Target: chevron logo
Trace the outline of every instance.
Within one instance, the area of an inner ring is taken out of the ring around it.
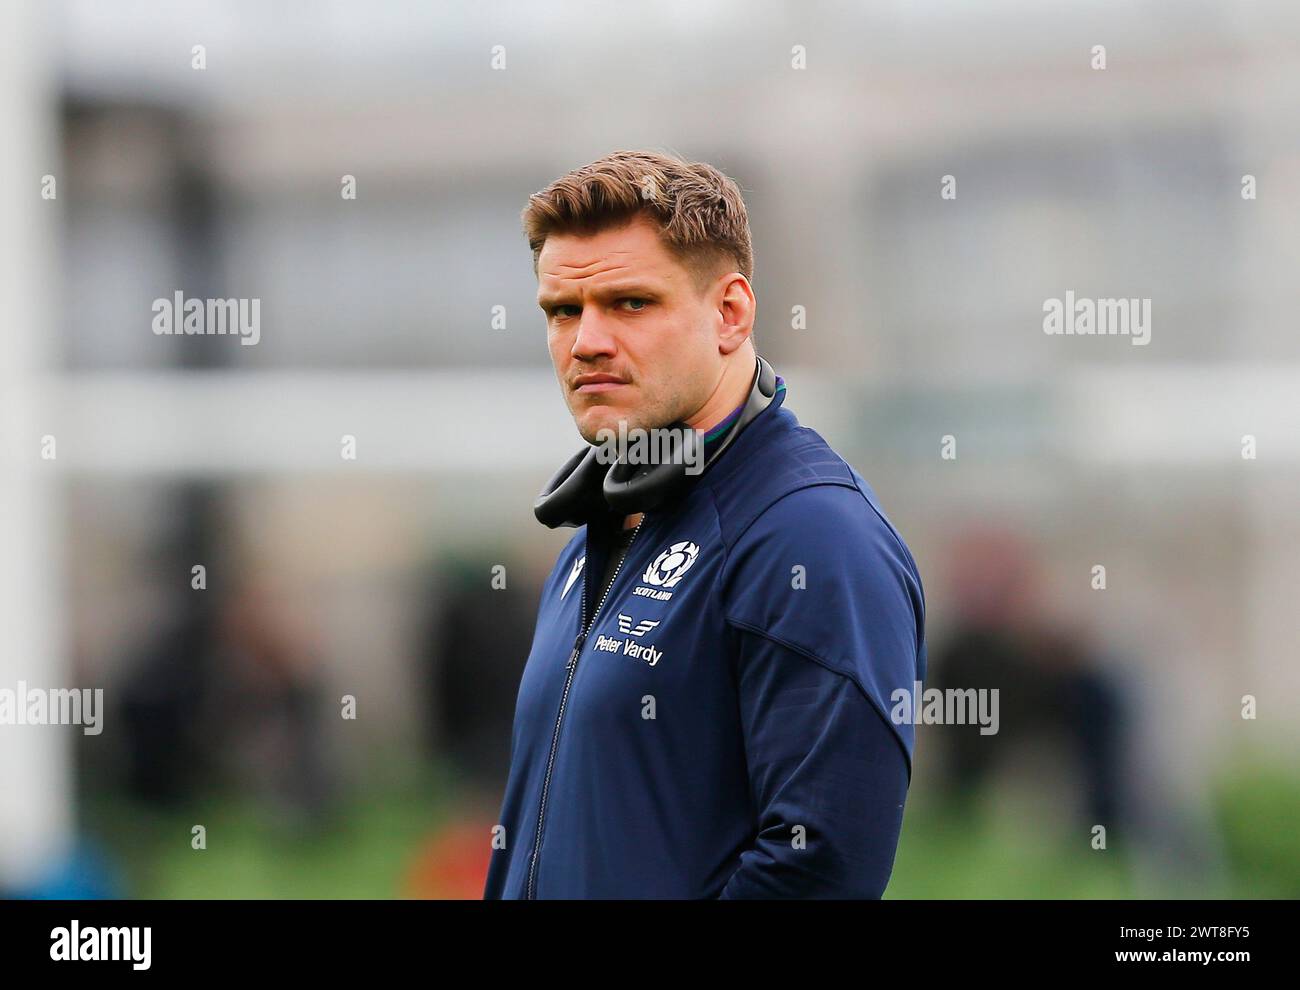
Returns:
[[[637,637],[644,636],[660,624],[660,620],[644,620],[633,626],[632,619],[627,615],[620,613],[617,618],[620,633]]]

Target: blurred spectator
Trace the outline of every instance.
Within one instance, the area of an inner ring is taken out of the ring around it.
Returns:
[[[509,763],[515,701],[523,669],[531,648],[540,584],[532,579],[532,569],[520,561],[506,567],[505,587],[493,588],[493,562],[485,556],[474,560],[451,559],[444,562],[435,581],[438,590],[425,597],[432,607],[427,624],[424,682],[431,714],[429,741],[432,753],[446,755],[468,776],[468,783],[495,791],[503,787]]]
[[[966,810],[1010,757],[1052,739],[1062,742],[1069,761],[1064,775],[1081,798],[1075,813],[1089,826],[1103,824],[1114,841],[1124,836],[1134,808],[1125,782],[1127,716],[1120,684],[1100,662],[1082,629],[1068,628],[1048,615],[1042,604],[1042,577],[1027,543],[1007,532],[986,529],[965,534],[953,547],[951,600],[955,621],[946,639],[933,651],[931,687],[941,690],[998,689],[999,724],[997,733],[982,736],[978,725],[942,725],[928,729],[942,751],[947,795]]]

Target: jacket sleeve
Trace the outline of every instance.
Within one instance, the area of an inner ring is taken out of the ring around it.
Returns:
[[[914,562],[894,529],[858,488],[827,483],[797,490],[774,503],[738,538],[719,577],[726,618],[735,635],[732,657],[755,820],[755,838],[721,897],[877,898],[882,895],[892,869],[912,767],[913,725],[891,717],[900,689],[911,695],[924,676],[924,601]]]
[[[721,898],[880,898],[888,882],[898,841],[908,783],[906,754],[888,725],[853,682],[798,653],[757,634],[742,633],[738,655],[741,714],[751,789],[757,815],[757,837],[722,890]]]

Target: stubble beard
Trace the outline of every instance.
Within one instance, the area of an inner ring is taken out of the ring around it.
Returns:
[[[621,420],[626,420],[626,430],[630,435],[633,430],[648,430],[672,426],[682,421],[688,415],[681,395],[674,393],[670,399],[655,404],[655,408],[647,411],[639,410],[620,410],[612,417],[601,417],[596,425],[586,426],[578,415],[574,415],[580,434],[588,444],[595,445],[605,439],[598,434],[603,430],[611,430],[616,434],[620,431]]]

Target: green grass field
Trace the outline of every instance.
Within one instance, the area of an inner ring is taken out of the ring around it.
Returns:
[[[446,770],[405,766],[385,760],[386,772],[372,776],[314,830],[245,799],[215,796],[191,808],[163,813],[110,799],[88,799],[85,810],[86,829],[118,859],[128,896],[151,898],[379,898],[437,896],[438,887],[412,881],[424,875],[431,842],[443,827],[460,823],[463,818],[456,779]],[[1216,854],[1210,863],[1181,861],[1177,850],[1093,850],[1087,834],[1070,835],[1070,826],[1053,819],[1044,825],[1032,802],[1001,794],[971,818],[959,819],[924,794],[911,797],[887,898],[983,898],[1300,897],[1300,774],[1254,766],[1220,775],[1208,816]],[[191,849],[191,827],[197,823],[206,827],[207,849]],[[461,882],[473,888],[474,864]],[[477,844],[477,823],[468,840]]]

